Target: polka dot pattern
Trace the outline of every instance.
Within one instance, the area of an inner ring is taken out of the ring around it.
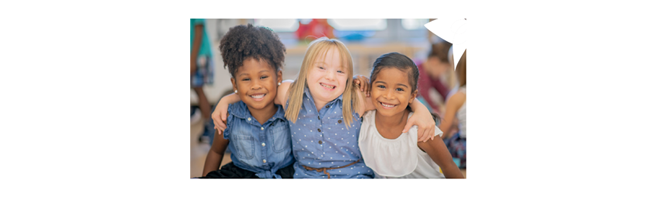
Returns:
[[[342,115],[342,95],[334,100],[329,102],[318,111],[312,99],[308,88],[306,88],[302,106],[298,115],[299,120],[295,122],[289,121],[292,132],[296,132],[292,136],[292,141],[294,157],[297,159],[294,165],[296,171],[293,178],[327,178],[326,174],[312,170],[306,170],[302,165],[314,168],[329,168],[345,166],[357,160],[361,159],[357,136],[360,130],[361,124],[358,114],[353,114],[354,120],[347,128]],[[366,167],[362,160],[351,166],[334,170],[326,170],[331,174],[331,178],[374,178],[374,173]]]

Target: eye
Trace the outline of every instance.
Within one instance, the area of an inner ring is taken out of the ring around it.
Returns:
[[[381,88],[385,88],[385,86],[383,85],[379,85],[376,87]]]
[[[395,90],[400,91],[404,91],[404,89],[402,88],[398,88]]]
[[[268,78],[268,76],[267,76],[263,76],[259,78],[264,79]]]
[[[242,81],[249,81],[251,79],[247,78],[243,78],[243,79],[240,80]]]
[[[344,73],[344,72],[340,70],[338,70],[337,73],[345,74]]]
[[[318,66],[319,69],[325,69],[321,66]]]

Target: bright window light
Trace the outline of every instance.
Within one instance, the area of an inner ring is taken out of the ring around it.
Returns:
[[[401,21],[403,28],[405,28],[407,30],[413,30],[424,29],[425,27],[424,25],[429,22],[429,19],[402,19]]]
[[[382,30],[386,29],[387,25],[386,23],[386,19],[329,19],[327,22],[337,30],[346,31],[351,31],[372,30]]]
[[[295,19],[255,19],[255,21],[254,25],[263,26],[267,27],[275,31],[276,32],[292,32],[297,30],[298,28],[298,21]]]

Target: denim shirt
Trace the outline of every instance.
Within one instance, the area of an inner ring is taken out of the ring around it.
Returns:
[[[302,165],[314,168],[328,168],[345,166],[357,160],[361,159],[358,163],[344,168],[328,170],[332,178],[374,178],[374,173],[370,168],[366,166],[361,156],[360,150],[358,146],[358,137],[360,132],[361,124],[359,115],[355,112],[353,114],[353,121],[347,129],[342,114],[342,95],[327,104],[318,112],[309,90],[306,86],[304,91],[303,102],[296,122],[289,121],[291,133],[293,154],[296,160],[294,164],[295,173],[293,178],[327,178],[326,174],[312,170],[306,170]]]
[[[231,150],[231,159],[233,164],[238,167],[250,171],[255,172],[259,178],[283,178],[274,173],[280,169],[291,165],[295,161],[291,152],[291,141],[288,124],[284,114],[282,106],[278,106],[277,112],[265,123],[261,124],[252,116],[244,102],[242,101],[229,105],[228,112],[227,126],[223,134],[224,138],[229,140],[228,148]]]

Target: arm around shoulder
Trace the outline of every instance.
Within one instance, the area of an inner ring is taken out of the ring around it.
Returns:
[[[281,82],[281,83],[278,87],[277,91],[277,95],[274,101],[275,104],[285,106],[286,103],[288,99],[289,93],[289,89],[291,85],[293,82],[293,80],[285,80]]]

